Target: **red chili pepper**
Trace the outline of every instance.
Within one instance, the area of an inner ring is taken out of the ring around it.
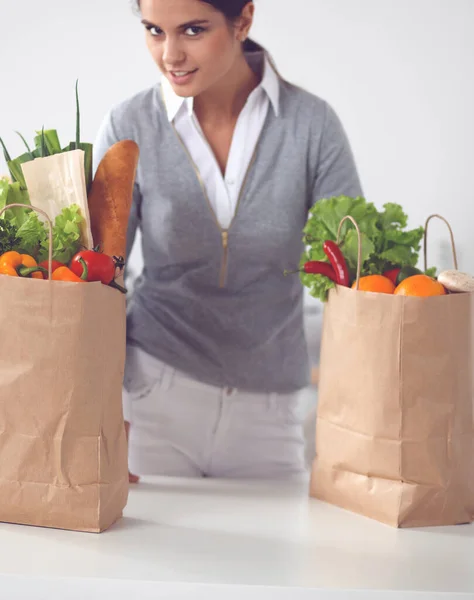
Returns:
[[[304,264],[303,269],[305,273],[314,274],[320,274],[325,276],[335,282],[337,281],[336,274],[332,266],[328,263],[321,261],[309,261]]]
[[[86,250],[80,252],[73,257],[68,268],[80,278],[83,274],[83,266],[81,263],[81,258],[87,266],[88,271],[87,280],[89,282],[99,281],[108,286],[113,280],[115,276],[115,263],[112,257],[95,250]]]
[[[394,285],[397,285],[397,278],[401,270],[401,268],[393,268],[395,269],[388,270],[383,273],[384,274],[382,275],[391,280]]]
[[[321,261],[309,261],[304,264],[302,269],[294,271],[285,271],[285,274],[296,273],[303,271],[308,274],[320,274],[327,277],[336,283],[336,275],[332,266],[328,263]]]
[[[338,245],[334,241],[328,240],[323,243],[323,250],[327,256],[334,270],[336,277],[336,281],[339,285],[347,287],[349,286],[349,273],[346,262]]]

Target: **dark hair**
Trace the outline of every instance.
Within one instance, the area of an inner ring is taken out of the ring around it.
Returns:
[[[199,0],[209,4],[222,13],[229,21],[233,21],[237,19],[241,14],[244,8],[248,3],[254,0]],[[140,9],[140,0],[136,0],[136,4],[138,9]]]
[[[228,20],[232,21],[238,18],[241,14],[244,8],[251,0],[200,0],[213,6],[217,10],[223,13]]]
[[[209,4],[224,15],[228,21],[233,22],[240,16],[244,8],[249,3],[254,1],[252,0],[199,0]],[[263,47],[248,37],[243,43],[243,48],[245,52],[251,52],[262,51]],[[140,10],[140,0],[136,0],[137,9]]]

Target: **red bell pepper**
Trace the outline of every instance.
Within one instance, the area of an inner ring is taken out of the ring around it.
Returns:
[[[49,279],[48,264],[48,260],[47,260],[40,262],[39,266],[45,269],[46,272],[43,272],[43,278],[45,279]],[[57,260],[53,260],[52,263],[52,273],[53,273],[58,269],[65,266],[67,266]]]
[[[92,282],[99,281],[108,286],[114,278],[115,274],[115,264],[112,257],[95,250],[86,250],[78,253],[73,257],[70,263],[69,268],[79,277],[83,276],[84,269],[81,263],[81,259],[86,263],[88,271],[87,281]]]
[[[398,285],[397,279],[401,270],[401,268],[395,268],[388,270],[383,273],[383,276],[391,280],[394,285]]]
[[[97,248],[92,250],[85,250],[77,253],[72,259],[68,268],[79,277],[82,277],[84,272],[83,263],[87,266],[87,281],[92,282],[100,282],[115,288],[124,293],[127,290],[115,282],[116,264],[115,259],[101,252]]]

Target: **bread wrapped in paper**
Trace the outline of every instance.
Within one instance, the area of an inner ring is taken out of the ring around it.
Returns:
[[[79,206],[84,221],[81,225],[81,244],[90,250],[93,246],[93,242],[88,205],[84,161],[84,152],[80,150],[74,150],[42,158],[38,158],[33,161],[23,164],[22,168],[29,194],[31,204],[45,211],[53,222],[63,209],[69,207],[74,204]]]

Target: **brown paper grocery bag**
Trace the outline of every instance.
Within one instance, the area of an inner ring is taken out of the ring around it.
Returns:
[[[122,412],[121,391],[125,353],[125,299],[123,294],[100,283],[71,283],[0,276],[0,521],[91,532],[104,531],[120,517],[127,501],[128,489],[127,450]]]
[[[396,527],[451,525],[471,522],[474,513],[473,359],[474,295],[468,293],[425,298],[407,297],[369,293],[338,287],[331,292],[325,309],[321,353],[319,398],[316,434],[316,454],[311,477],[310,492],[312,496]]]

